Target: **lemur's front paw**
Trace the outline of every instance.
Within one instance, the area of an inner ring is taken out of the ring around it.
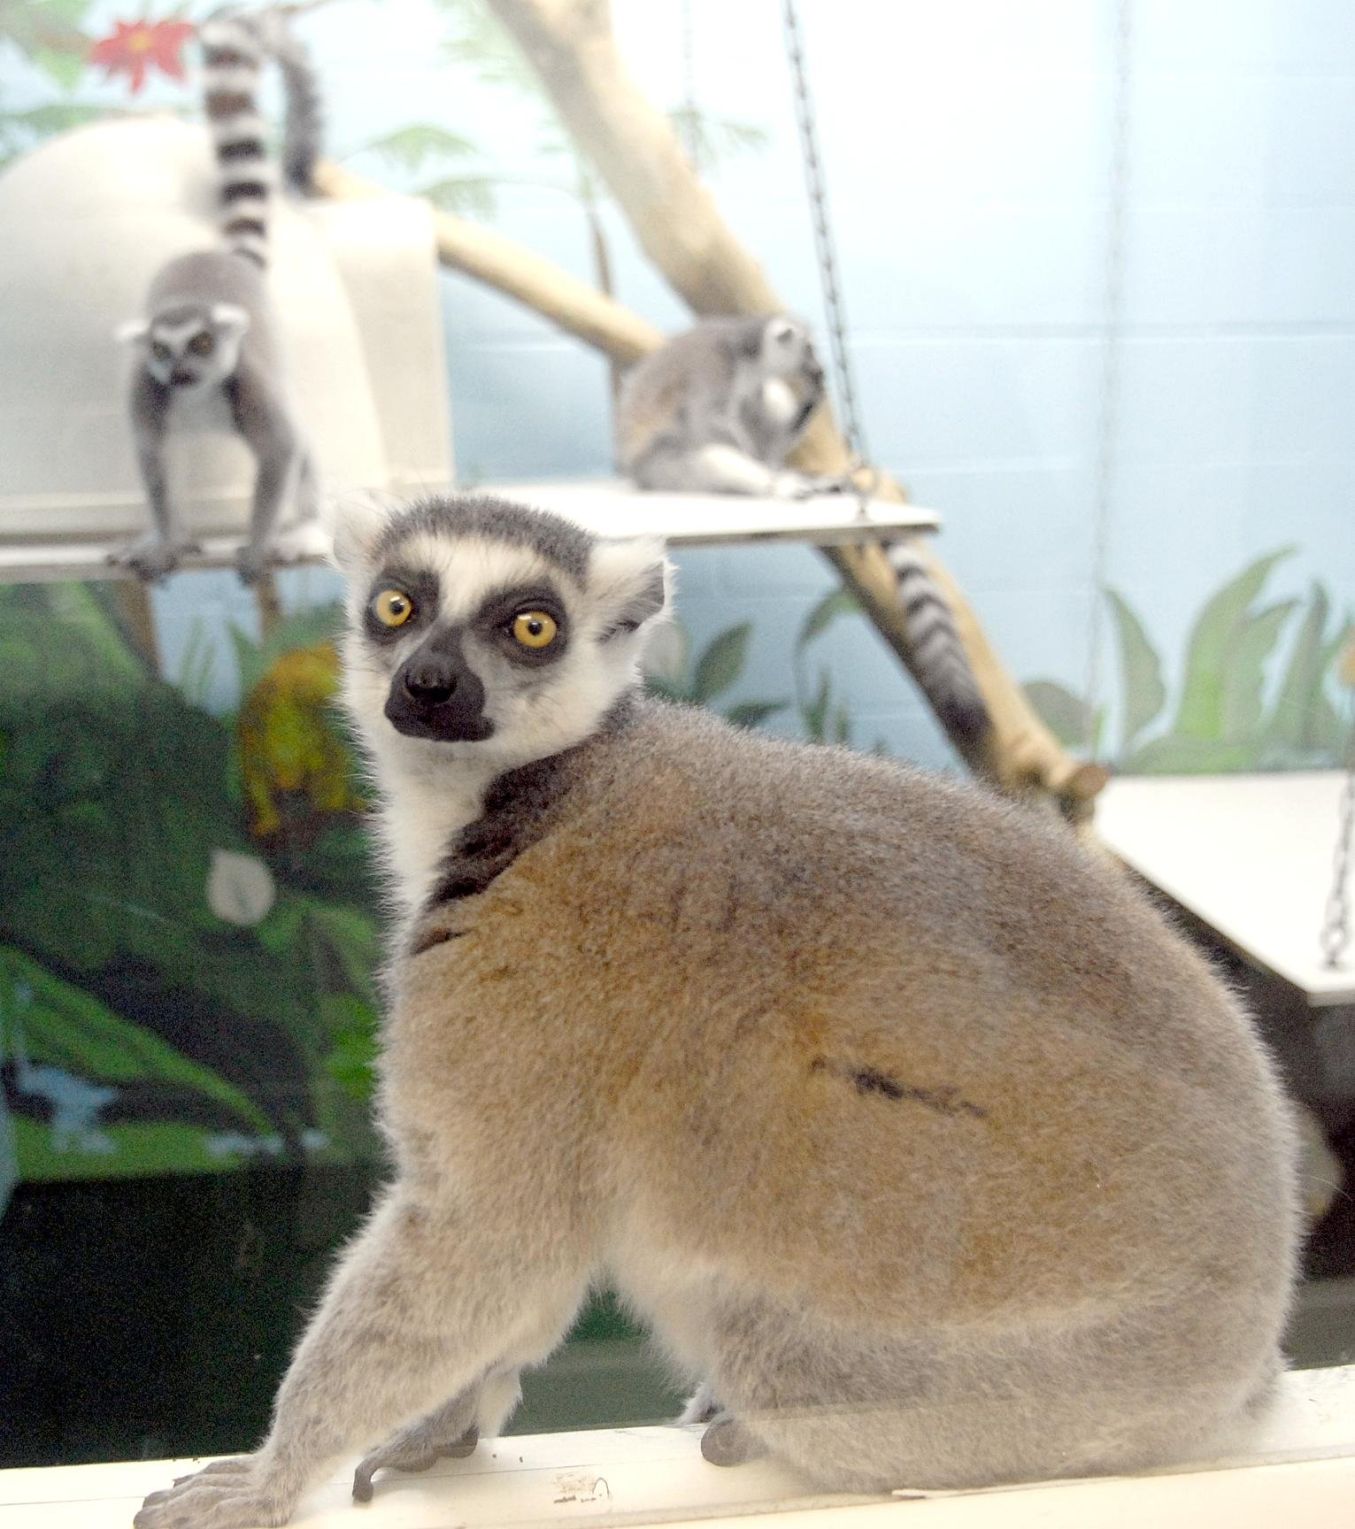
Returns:
[[[235,556],[235,567],[241,582],[247,586],[255,584],[270,568],[273,561],[270,551],[266,548],[257,547],[252,544],[246,544],[238,549]]]
[[[850,485],[845,478],[839,477],[806,474],[784,469],[777,474],[773,484],[774,497],[800,500],[823,494],[848,492]]]
[[[332,538],[318,519],[310,519],[284,528],[276,534],[271,550],[272,561],[280,563],[293,563],[306,560],[329,557],[333,550]]]
[[[389,1468],[409,1472],[420,1472],[428,1469],[442,1458],[466,1458],[474,1452],[479,1438],[478,1427],[466,1419],[473,1415],[474,1401],[472,1397],[463,1412],[444,1411],[422,1419],[402,1430],[362,1459],[354,1474],[352,1496],[358,1502],[368,1502],[373,1498],[373,1478],[377,1470]]]
[[[178,1479],[170,1488],[149,1494],[133,1521],[134,1529],[269,1529],[287,1523],[295,1507],[298,1493],[272,1480],[257,1456],[216,1462],[198,1472]]]
[[[199,543],[185,540],[169,542],[151,535],[107,554],[108,564],[129,568],[146,582],[156,582],[163,579],[178,566],[185,556],[199,554],[202,550]]]

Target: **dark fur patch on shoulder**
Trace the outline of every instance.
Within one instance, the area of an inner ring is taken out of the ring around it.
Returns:
[[[860,1095],[873,1094],[895,1102],[914,1102],[942,1114],[980,1119],[988,1119],[988,1111],[962,1096],[955,1086],[925,1087],[906,1083],[876,1068],[845,1062],[835,1062],[818,1055],[810,1063],[810,1072],[827,1072],[852,1084]]]
[[[433,907],[483,893],[522,853],[547,835],[570,788],[579,756],[598,738],[613,736],[630,725],[638,712],[637,696],[630,691],[619,698],[601,720],[592,738],[574,747],[503,774],[492,782],[486,794],[481,816],[456,834],[427,907]]]
[[[589,532],[555,515],[491,497],[433,498],[410,506],[393,516],[384,528],[372,555],[376,562],[388,558],[405,538],[421,533],[444,537],[482,537],[531,548],[580,583],[585,579],[595,539]]]
[[[482,816],[461,830],[454,840],[440,878],[430,898],[430,907],[483,893],[514,860],[548,831],[554,808],[567,789],[569,766],[565,755],[556,755],[513,770],[493,781],[486,795]]]

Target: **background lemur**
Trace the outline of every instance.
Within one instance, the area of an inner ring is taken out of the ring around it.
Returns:
[[[842,479],[809,476],[783,466],[825,394],[824,374],[805,326],[784,314],[766,317],[705,319],[638,363],[625,377],[618,402],[617,431],[621,466],[642,488],[700,492],[725,492],[795,498],[843,488]]]
[[[163,449],[168,431],[203,422],[214,405],[224,404],[231,422],[257,459],[249,537],[237,556],[238,569],[246,581],[254,580],[271,561],[322,553],[327,543],[319,525],[315,472],[286,393],[278,323],[264,279],[271,174],[256,97],[261,65],[270,56],[280,65],[287,101],[283,165],[289,184],[307,190],[319,145],[318,93],[304,54],[278,11],[247,14],[218,13],[202,25],[205,101],[219,169],[223,249],[177,256],[158,272],[148,292],[145,318],[125,326],[120,335],[139,348],[129,399],[131,424],[152,518],[151,532],[111,557],[147,578],[161,577],[195,546],[170,497]]]
[[[610,1280],[684,1374],[724,1408],[705,1432],[706,1458],[727,1464],[769,1451],[826,1488],[958,1487],[1033,1476],[1130,1470],[1220,1445],[1262,1409],[1278,1370],[1298,1232],[1294,1131],[1272,1067],[1248,1020],[1202,962],[1117,873],[1081,853],[1072,837],[983,792],[874,759],[738,731],[706,713],[641,700],[636,678],[647,631],[665,607],[666,564],[657,543],[604,543],[564,521],[492,500],[434,500],[381,519],[340,522],[337,552],[349,578],[345,695],[382,792],[381,841],[399,916],[378,1101],[395,1171],[364,1232],[345,1255],[279,1392],[271,1433],[256,1454],[209,1469],[147,1499],[138,1529],[236,1529],[285,1521],[304,1487],[335,1457],[408,1423],[358,1471],[360,1496],[379,1465],[466,1451],[512,1407],[518,1368],[551,1352],[595,1282]]]
[[[805,326],[785,315],[707,320],[670,340],[627,373],[617,409],[620,464],[641,488],[796,497],[847,487],[843,480],[806,475],[783,466],[825,395],[824,373]],[[905,542],[890,542],[884,547],[899,581],[899,596],[908,619],[918,683],[952,736],[977,743],[987,734],[991,722],[946,601],[923,563]]]

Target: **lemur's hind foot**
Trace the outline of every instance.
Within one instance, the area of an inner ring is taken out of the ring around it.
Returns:
[[[710,1464],[722,1467],[735,1466],[765,1457],[769,1452],[766,1446],[738,1419],[726,1413],[722,1414],[709,1424],[702,1437],[701,1452],[704,1459]]]

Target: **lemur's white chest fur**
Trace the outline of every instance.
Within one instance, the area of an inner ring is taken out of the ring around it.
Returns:
[[[779,378],[769,378],[763,383],[762,392],[763,407],[766,418],[773,424],[783,427],[788,425],[800,410],[800,401],[788,383]]]
[[[176,388],[169,391],[167,408],[169,427],[176,432],[215,433],[235,436],[238,432],[231,411],[230,402],[221,386]]]
[[[407,768],[400,764],[387,764],[380,769],[384,801],[378,821],[384,856],[392,873],[391,884],[402,920],[412,917],[426,901],[437,882],[440,867],[456,834],[481,815],[485,792],[500,767],[459,762],[439,768]]]

